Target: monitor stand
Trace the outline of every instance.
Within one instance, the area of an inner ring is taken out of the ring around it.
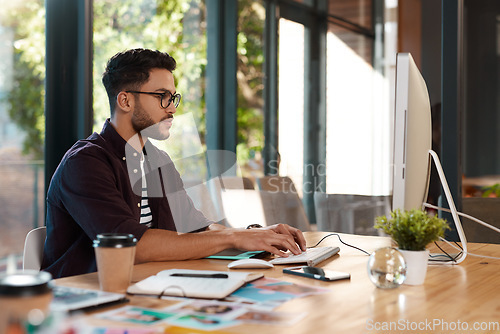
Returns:
[[[431,254],[432,260],[429,261],[429,264],[458,264],[462,262],[466,257],[467,253],[467,242],[460,219],[444,173],[443,169],[438,156],[437,153],[432,150],[429,150],[429,153],[433,161],[438,173],[450,210],[451,215],[452,215],[459,238],[463,251],[458,254],[450,254],[451,257],[445,254]],[[426,203],[423,204],[426,206]]]

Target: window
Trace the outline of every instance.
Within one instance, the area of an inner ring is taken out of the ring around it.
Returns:
[[[375,70],[372,64],[372,59],[374,40],[364,35],[348,30],[333,24],[329,24],[327,39],[327,191],[329,193],[371,195],[387,195],[390,191],[390,171],[389,167],[391,130],[390,125],[390,115],[388,105],[388,89],[383,87],[387,84],[382,74]]]
[[[372,16],[372,12],[373,0],[347,0],[337,1],[328,1],[328,13],[333,16],[341,18],[347,21],[372,30]]]
[[[175,116],[176,120],[172,133],[184,138],[184,140],[168,140],[168,146],[161,146],[172,156],[185,181],[191,177],[197,177],[204,161],[197,158],[194,164],[192,159],[188,161],[183,159],[198,153],[203,150],[205,129],[204,73],[206,61],[205,3],[201,0],[168,0],[161,1],[151,0],[129,1],[107,0],[94,0],[94,131],[100,132],[105,119],[109,117],[109,105],[106,93],[101,80],[108,59],[119,51],[135,48],[148,48],[167,52],[176,59],[177,67],[174,73],[177,92],[181,93],[182,100]],[[188,135],[193,140],[185,140]]]
[[[278,85],[279,97],[278,119],[279,149],[279,173],[283,176],[289,176],[293,181],[300,196],[302,195],[304,156],[304,109],[305,105],[304,100],[304,75],[305,29],[304,25],[285,19],[280,19],[279,24],[279,81]]]
[[[263,1],[239,0],[238,5],[237,67],[238,100],[237,104],[238,112],[237,124],[238,128],[237,137],[237,157],[242,176],[249,177],[263,176],[263,161],[261,153],[264,143],[263,84],[264,75],[263,71],[264,57],[264,32],[265,10]]]
[[[0,127],[0,272],[6,269],[5,257],[9,254],[14,263],[20,268],[25,236],[30,229],[43,225],[44,221],[44,163],[43,158],[44,132],[45,24],[45,9],[43,0],[25,0],[11,2],[3,1],[0,16]]]

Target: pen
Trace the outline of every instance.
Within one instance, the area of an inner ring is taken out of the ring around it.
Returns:
[[[205,278],[212,278],[227,279],[229,275],[225,274],[218,273],[214,274],[206,274],[186,273],[174,273],[169,276],[182,277],[186,277]]]

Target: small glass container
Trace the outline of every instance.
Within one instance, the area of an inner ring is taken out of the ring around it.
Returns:
[[[373,284],[379,288],[386,289],[391,289],[399,287],[404,281],[406,277],[406,269],[407,271],[405,260],[403,256],[397,249],[390,247],[386,247],[377,250],[370,255],[367,266],[368,275]]]

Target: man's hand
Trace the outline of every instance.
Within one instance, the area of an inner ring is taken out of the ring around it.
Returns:
[[[266,227],[243,230],[233,230],[234,244],[235,248],[253,251],[262,250],[267,251],[278,256],[286,257],[288,255],[284,252],[289,249],[293,254],[297,255],[306,250],[306,242],[302,232],[298,229],[285,224],[277,224]]]

